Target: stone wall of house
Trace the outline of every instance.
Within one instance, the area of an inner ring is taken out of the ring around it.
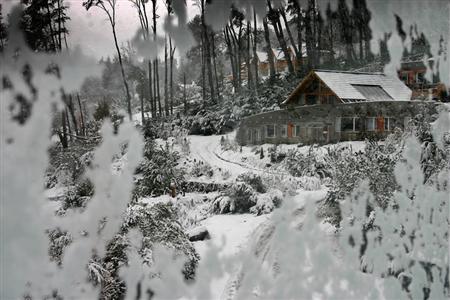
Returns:
[[[388,102],[367,102],[340,104],[339,105],[325,104],[306,106],[287,107],[286,109],[263,113],[247,117],[241,121],[235,140],[241,145],[271,143],[278,144],[294,144],[331,143],[352,140],[362,140],[369,137],[378,138],[383,138],[396,128],[403,129],[409,120],[417,114],[432,110],[439,104],[435,102],[400,101],[392,101]],[[346,127],[343,131],[343,124],[351,126],[353,121],[353,128]]]

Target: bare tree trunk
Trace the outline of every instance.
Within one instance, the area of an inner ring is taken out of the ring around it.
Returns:
[[[204,105],[206,102],[206,88],[205,83],[206,85],[205,74],[205,64],[204,45],[204,39],[202,34],[201,41],[201,55],[202,81],[202,98]]]
[[[157,83],[156,78],[157,80],[156,71],[156,59],[154,59],[153,64],[153,96],[155,111],[155,116],[156,118],[158,113],[157,96]]]
[[[259,82],[258,66],[257,47],[257,27],[256,12],[253,8],[253,18],[254,22],[253,35],[253,57],[254,73],[255,77],[254,80],[255,90],[258,86]]]
[[[166,117],[169,116],[169,108],[168,81],[168,60],[167,37],[165,40],[164,59],[164,99],[165,115]]]
[[[154,118],[155,118],[156,112],[156,110],[153,99],[153,94],[152,75],[152,65],[151,60],[148,60],[148,69],[149,87],[149,97],[151,113],[151,117]]]
[[[280,8],[280,15],[282,16],[286,29],[289,38],[292,46],[294,50],[296,57],[297,57],[301,56],[299,52],[299,48],[297,46],[293,37],[290,29],[289,26],[284,9],[282,8]]]
[[[247,88],[251,89],[252,87],[253,89],[253,82],[250,64],[250,33],[251,29],[250,26],[250,22],[247,22],[247,40],[246,59],[247,78]]]
[[[67,127],[69,135],[70,137],[72,134],[72,132],[70,124],[69,114],[67,108],[67,106],[64,111],[65,113],[65,118],[67,125]]]
[[[263,20],[264,33],[266,44],[266,51],[268,56],[269,64],[270,78],[272,78],[276,75],[274,61],[274,56],[271,45],[269,33],[269,30],[266,17]]]
[[[156,75],[156,79],[157,95],[158,102],[159,114],[160,118],[163,115],[162,110],[161,99],[160,92],[160,88],[159,71],[159,61],[160,60],[156,59],[155,71]]]
[[[84,115],[82,107],[80,98],[78,92],[77,94],[77,99],[80,112],[81,124],[82,135],[85,136],[86,136],[86,131]]]
[[[142,85],[141,89],[140,98],[141,117],[141,123],[143,127],[145,123],[144,104],[144,97],[143,92],[144,94],[144,89]]]
[[[170,59],[170,87],[169,85],[170,91],[170,113],[173,114],[174,97],[173,84],[173,71],[174,59],[174,55],[176,47],[172,47],[172,42],[171,38],[169,38],[169,42],[170,48],[169,47]]]
[[[303,69],[303,51],[302,32],[302,12],[301,7],[299,3],[299,0],[296,0],[297,20],[296,24],[297,26],[297,35],[298,49],[299,55],[298,53],[297,59],[299,67]]]
[[[205,21],[205,0],[200,0],[201,6],[201,20],[205,45],[204,50],[205,50],[205,54],[206,66],[208,78],[209,87],[210,89],[211,101],[213,104],[217,102],[216,101],[214,89],[213,72],[212,73],[211,59],[210,44],[208,35],[207,28]]]
[[[311,12],[309,7],[307,13],[306,11],[305,24],[305,31],[306,47],[308,62],[308,69],[310,70],[314,68],[315,66],[315,54],[314,50],[315,46],[314,43],[314,39],[312,30],[311,25],[312,20],[311,19]]]
[[[235,62],[236,63],[237,79],[237,87],[239,91],[242,85],[242,60],[241,56],[242,52],[242,25],[240,25],[237,35],[233,25],[233,24],[230,23],[230,31],[233,42],[234,50],[235,53],[237,58]]]
[[[153,30],[154,40],[156,40],[156,21],[157,17],[156,8],[156,0],[151,0],[152,2],[152,8],[153,24],[152,28]]]
[[[69,148],[68,147],[68,139],[66,123],[66,118],[65,111],[63,111],[61,112],[62,128],[62,134],[58,129],[58,133],[63,149]]]
[[[129,117],[130,121],[132,119],[131,102],[131,98],[128,84],[126,80],[125,72],[123,64],[122,57],[118,43],[117,37],[116,34],[115,25],[113,25],[112,28],[115,45],[118,56],[119,63],[121,70],[122,78],[126,93],[127,101],[127,110]]]
[[[237,73],[235,59],[234,52],[231,39],[229,30],[230,30],[228,25],[226,25],[224,32],[225,39],[227,47],[229,57],[231,66],[233,79],[232,81],[234,89],[237,90]]]
[[[183,93],[184,109],[184,114],[187,115],[187,111],[188,109],[187,105],[186,88],[186,76],[184,72],[183,77]]]
[[[211,33],[212,49],[212,54],[214,70],[215,80],[216,86],[217,98],[220,99],[221,97],[219,90],[219,82],[217,70],[216,56],[215,45],[215,39],[214,32]]]
[[[79,135],[78,126],[75,114],[75,112],[72,95],[69,95],[68,98],[67,105],[72,121],[74,127],[74,131],[77,137]]]

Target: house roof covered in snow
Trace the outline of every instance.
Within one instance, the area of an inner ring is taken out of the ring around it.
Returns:
[[[259,61],[262,62],[268,62],[268,56],[267,52],[259,51],[256,52],[256,53]]]
[[[315,76],[321,80],[333,93],[345,103],[353,102],[388,101],[407,101],[411,100],[412,91],[396,76],[391,76],[380,73],[371,73],[351,72],[322,70],[313,70],[307,75],[283,104],[287,104],[292,99],[297,97],[301,92],[305,84],[310,81],[311,76]]]

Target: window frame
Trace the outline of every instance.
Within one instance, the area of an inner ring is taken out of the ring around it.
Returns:
[[[353,132],[351,133],[361,132],[362,130],[361,118],[356,116],[352,116],[354,117],[339,117],[340,121],[340,131],[338,132]],[[352,130],[343,130],[342,127],[342,123],[343,125],[342,119],[352,119]],[[360,126],[359,130],[356,130],[356,127],[358,121]]]
[[[269,138],[275,138],[276,136],[276,128],[275,124],[266,124],[265,127],[266,137]],[[269,133],[269,127],[272,127],[273,131],[273,133],[271,136]]]
[[[280,128],[280,137],[286,138],[288,137],[288,133],[287,132],[288,130],[288,126],[286,125],[281,125]]]
[[[293,137],[300,137],[300,135],[301,125],[299,124],[294,124],[294,130]]]
[[[377,131],[376,130],[376,117],[367,117],[366,120],[366,131],[373,132]],[[369,123],[369,121],[372,121],[372,128],[370,128]]]

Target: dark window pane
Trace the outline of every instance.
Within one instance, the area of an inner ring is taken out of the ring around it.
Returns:
[[[353,131],[353,118],[341,118],[341,131]]]

